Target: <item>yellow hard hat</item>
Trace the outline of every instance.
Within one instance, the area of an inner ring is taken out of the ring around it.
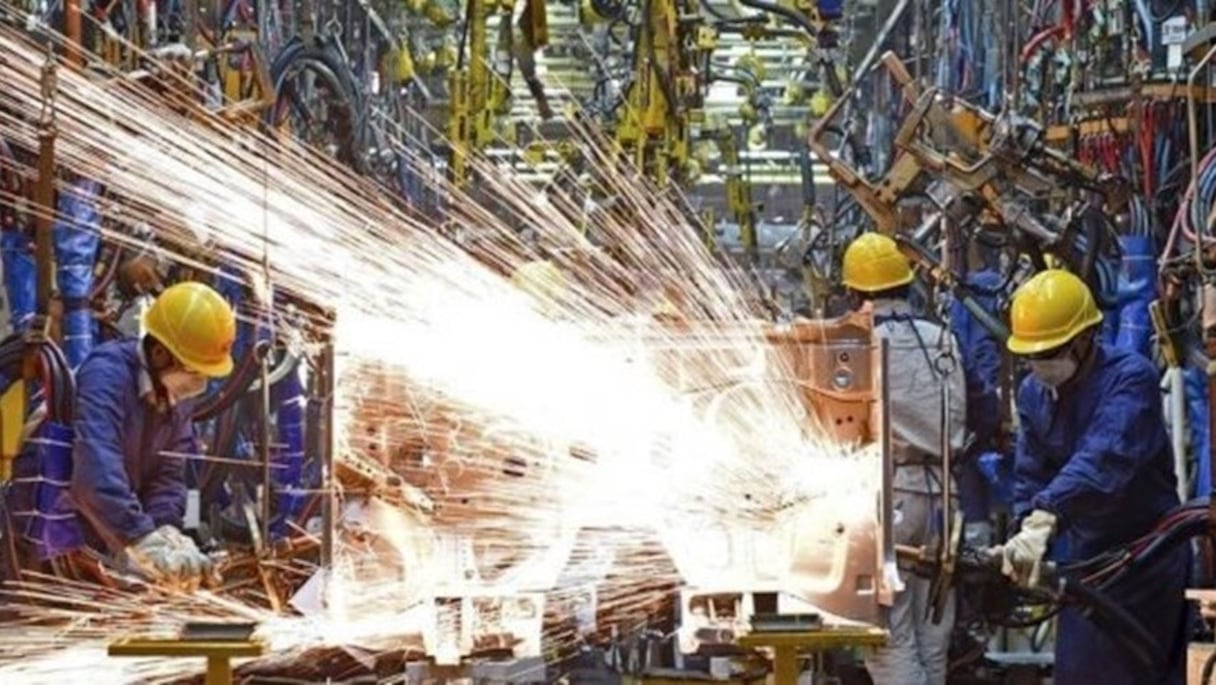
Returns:
[[[1036,274],[1016,290],[1012,300],[1011,317],[1012,333],[1007,342],[1007,348],[1014,354],[1029,355],[1050,351],[1067,343],[1080,333],[1102,321],[1103,317],[1088,286],[1077,276],[1065,270],[1051,269]]]
[[[914,277],[909,261],[901,252],[893,239],[885,235],[877,233],[865,233],[853,241],[846,250],[843,257],[843,284],[854,290],[865,292],[876,292],[891,289],[911,283]]]
[[[559,298],[566,290],[566,281],[560,270],[551,262],[547,260],[535,260],[525,263],[517,268],[511,277],[511,281],[514,286],[534,297],[542,300]]]
[[[221,378],[231,373],[234,363],[230,353],[236,334],[236,323],[234,311],[229,304],[218,292],[204,284],[195,282],[182,282],[165,289],[144,314],[143,326],[145,331],[166,347],[173,356],[188,369],[211,378]]]

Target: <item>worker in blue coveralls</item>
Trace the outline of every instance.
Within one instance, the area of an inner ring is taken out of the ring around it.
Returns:
[[[1025,585],[1034,585],[1054,535],[1066,539],[1065,562],[1090,558],[1148,533],[1163,516],[1179,505],[1170,443],[1163,415],[1157,368],[1141,354],[1107,347],[1095,339],[1103,318],[1086,283],[1066,270],[1046,270],[1034,276],[1017,290],[1012,301],[1010,351],[1027,359],[1031,373],[1020,386],[1017,401],[1020,424],[1015,461],[1015,515],[1021,522],[1019,532],[999,549],[1004,573]],[[1102,591],[1142,623],[1169,669],[1151,681],[1157,685],[1183,684],[1186,620],[1184,594],[1191,551],[1184,544],[1150,567],[1132,572]],[[1067,606],[1060,612],[1052,678],[1057,685],[1089,684],[1132,685],[1134,677],[1122,660],[1122,650],[1078,609]]]
[[[187,501],[184,457],[198,450],[191,418],[192,400],[205,391],[208,380],[226,377],[233,368],[231,349],[236,333],[235,313],[219,293],[201,283],[185,282],[166,288],[145,313],[143,338],[112,341],[96,347],[78,369],[71,493],[91,547],[108,549],[119,562],[157,582],[190,589],[212,576],[212,563],[181,530]]]

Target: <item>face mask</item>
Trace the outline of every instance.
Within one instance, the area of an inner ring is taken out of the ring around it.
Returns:
[[[1057,359],[1030,360],[1029,365],[1032,372],[1037,379],[1044,384],[1054,389],[1071,379],[1077,370],[1077,363],[1070,354]]]
[[[206,390],[207,380],[204,376],[178,369],[161,374],[160,380],[165,389],[170,404],[175,405],[179,402],[199,396]]]

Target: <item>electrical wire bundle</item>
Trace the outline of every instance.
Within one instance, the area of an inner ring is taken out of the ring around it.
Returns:
[[[1186,200],[1179,212],[1184,212],[1183,221],[1184,235],[1196,243],[1195,235],[1205,235],[1209,234],[1208,219],[1216,203],[1216,154],[1209,152],[1202,161],[1195,181],[1193,194]]]
[[[75,391],[74,377],[66,358],[59,347],[50,342],[36,343],[37,365],[39,376],[39,391],[46,403],[48,420],[63,425],[71,425],[74,413]],[[12,334],[0,343],[0,372],[11,382],[20,382],[23,376],[22,369],[26,356],[31,350],[30,344],[19,334]]]
[[[1108,588],[1136,567],[1151,564],[1178,545],[1185,543],[1193,537],[1206,534],[1209,521],[1209,506],[1207,498],[1189,502],[1165,517],[1150,532],[1128,544],[1087,560],[1063,566],[1059,569],[1061,573],[1078,577],[1084,583],[1100,590]]]
[[[995,20],[990,3],[973,0],[948,0],[940,11],[940,35],[944,37],[938,60],[936,82],[938,87],[963,99],[981,104],[985,108],[995,110],[1001,107],[1002,82],[998,59],[1000,52],[996,42]]]
[[[1132,196],[1129,206],[1129,224],[1123,235],[1146,237],[1153,237],[1153,220],[1147,204],[1139,195]]]

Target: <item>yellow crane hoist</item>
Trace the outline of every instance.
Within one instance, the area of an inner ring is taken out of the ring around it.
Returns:
[[[675,180],[682,181],[690,161],[692,127],[702,122],[703,82],[696,66],[713,47],[713,33],[701,24],[696,4],[681,0],[644,0],[642,26],[633,54],[633,76],[625,96],[626,102],[624,117],[616,131],[616,142],[630,155],[639,169],[661,186]]]
[[[460,52],[457,65],[449,72],[450,109],[447,134],[451,147],[449,160],[452,181],[459,186],[467,181],[469,156],[486,146],[496,138],[494,123],[497,117],[510,113],[510,78],[513,64],[518,62],[531,91],[537,99],[541,115],[547,117],[551,115],[539,81],[536,77],[532,53],[548,43],[547,16],[543,0],[525,0],[520,22],[520,34],[516,37],[512,23],[516,5],[515,0],[469,0],[465,31],[465,49]],[[496,13],[499,18],[499,34],[495,48],[490,51],[488,19]]]

